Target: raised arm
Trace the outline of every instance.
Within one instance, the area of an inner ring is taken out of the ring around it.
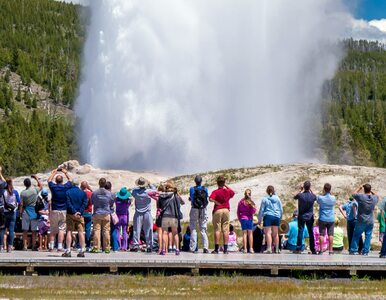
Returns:
[[[2,173],[2,168],[0,165],[0,179],[1,181],[6,182],[6,181]]]
[[[43,187],[43,186],[40,180],[37,176],[38,175],[32,175],[31,178],[33,178],[36,182],[39,189],[39,191],[41,191]]]
[[[54,169],[51,173],[47,180],[48,183],[53,181],[54,178],[58,171],[56,170],[58,169]]]
[[[363,185],[360,185],[357,189],[353,191],[353,194],[357,194],[363,189]]]
[[[63,174],[64,174],[67,179],[67,180],[71,182],[72,181],[72,177],[69,175],[67,170],[66,169],[62,169]]]

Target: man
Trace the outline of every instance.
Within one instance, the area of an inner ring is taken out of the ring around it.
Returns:
[[[358,246],[359,240],[363,232],[365,233],[365,239],[362,251],[362,255],[367,256],[369,252],[371,239],[374,223],[374,218],[373,216],[375,207],[378,202],[378,196],[372,192],[370,184],[366,184],[357,188],[352,197],[357,201],[358,205],[358,211],[357,222],[354,229],[353,238],[350,247],[350,255],[358,255]],[[363,193],[358,193],[362,190],[363,188]]]
[[[85,225],[85,237],[86,251],[91,251],[91,235],[92,215],[93,209],[91,201],[92,191],[91,187],[90,186],[87,181],[82,181],[80,186],[81,190],[85,192],[88,200],[88,203],[85,210],[84,209],[83,216]]]
[[[219,254],[219,246],[221,231],[223,234],[224,250],[224,254],[228,254],[229,225],[230,217],[230,206],[229,202],[231,198],[233,198],[235,194],[233,190],[228,187],[225,183],[225,177],[220,175],[217,180],[218,189],[212,192],[209,198],[209,201],[214,202],[213,217],[213,223],[215,235],[215,249],[211,252],[214,254]]]
[[[93,192],[91,198],[92,205],[94,206],[94,211],[92,219],[93,224],[94,228],[93,245],[92,253],[97,253],[101,252],[101,244],[100,240],[101,232],[102,230],[103,242],[103,249],[106,254],[110,254],[110,216],[113,209],[115,197],[110,191],[106,190],[106,179],[102,177],[99,181],[99,189]]]
[[[298,200],[298,213],[299,211],[298,220],[298,227],[297,248],[294,253],[299,254],[301,253],[303,236],[304,236],[304,229],[306,225],[310,238],[309,240],[310,244],[310,249],[312,254],[316,254],[315,247],[315,243],[313,233],[314,214],[313,211],[314,202],[316,201],[316,196],[311,190],[311,185],[310,181],[306,181],[300,189],[300,190],[296,195],[295,193],[294,199]]]
[[[384,197],[379,206],[380,210],[381,210],[380,215],[380,219],[381,217],[384,221],[385,219],[386,201],[386,197]],[[380,254],[380,258],[386,258],[386,235],[383,235],[382,244],[382,246]]]
[[[189,247],[191,252],[197,253],[197,225],[199,225],[200,231],[202,237],[203,245],[203,253],[209,253],[208,249],[209,243],[207,233],[207,228],[208,216],[207,212],[208,198],[209,193],[206,187],[201,185],[202,183],[202,177],[198,175],[194,179],[196,186],[190,188],[190,195],[189,200],[191,201],[190,220],[190,231],[191,229],[190,243]]]
[[[298,226],[298,210],[293,211],[293,219],[289,224],[289,230],[287,236],[289,238],[285,241],[284,245],[284,249],[286,249],[292,251],[296,251],[297,249]],[[303,236],[301,248],[302,249],[299,250],[304,251],[305,247],[305,238],[309,237],[307,228],[305,228]]]
[[[23,241],[23,250],[27,252],[28,246],[28,231],[31,230],[32,234],[32,238],[31,242],[32,250],[36,250],[36,234],[38,230],[38,217],[35,211],[35,207],[38,195],[42,187],[40,180],[34,175],[30,176],[36,181],[37,187],[33,186],[30,179],[26,178],[24,181],[25,190],[22,191],[20,195],[21,201],[21,208],[20,215],[22,219]]]
[[[77,180],[74,178],[72,182],[73,186],[66,192],[67,202],[67,206],[66,223],[67,227],[66,244],[66,249],[65,253],[63,253],[62,257],[71,257],[72,232],[77,230],[80,246],[80,251],[76,257],[85,257],[84,253],[85,247],[84,225],[84,221],[83,214],[88,202],[87,196],[85,192],[81,190],[78,186],[79,184]]]
[[[151,199],[152,199],[150,195],[156,191],[155,187],[151,185],[149,181],[142,177],[141,177],[136,180],[135,185],[136,183],[137,187],[133,189],[132,194],[135,200],[135,213],[133,219],[133,243],[132,247],[130,251],[135,252],[139,251],[140,236],[142,228],[145,235],[147,250],[148,254],[152,252],[153,244],[153,233],[152,229],[153,225],[153,221],[151,213]]]
[[[318,221],[320,237],[319,238],[319,244],[322,245],[326,232],[327,232],[329,244],[329,254],[332,255],[333,253],[334,224],[335,222],[334,207],[336,202],[336,198],[331,195],[331,184],[325,183],[323,190],[324,194],[317,197],[317,202],[319,205],[319,223]],[[318,254],[323,254],[322,246]]]
[[[350,195],[349,201],[339,207],[339,209],[341,213],[347,221],[347,233],[349,249],[351,244],[355,227],[355,225],[357,221],[357,209],[358,205],[356,200],[351,196]],[[363,247],[363,241],[362,236],[360,236],[359,241],[359,246],[358,251],[361,252]]]
[[[50,210],[50,217],[49,215],[50,223],[49,250],[50,252],[54,252],[55,240],[56,235],[58,235],[58,243],[57,252],[64,252],[63,246],[63,242],[66,229],[67,196],[66,194],[69,189],[72,188],[72,179],[69,175],[67,170],[59,168],[52,171],[47,181],[52,195]],[[67,182],[64,184],[63,176],[57,173],[62,172],[65,176],[67,178]],[[55,178],[55,182],[53,181]]]

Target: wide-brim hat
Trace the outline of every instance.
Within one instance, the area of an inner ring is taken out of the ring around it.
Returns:
[[[138,178],[135,182],[135,184],[139,187],[144,188],[142,187],[147,187],[149,185],[149,181],[142,177]]]
[[[128,188],[124,187],[122,188],[121,188],[119,192],[116,193],[116,197],[121,198],[119,199],[125,200],[129,198],[130,196],[130,192],[126,189]]]

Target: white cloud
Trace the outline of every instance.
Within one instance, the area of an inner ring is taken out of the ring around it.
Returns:
[[[351,37],[355,39],[377,40],[385,44],[386,44],[386,19],[376,20],[367,21],[362,19],[356,19],[349,15],[344,15],[346,27],[344,33],[344,37]]]

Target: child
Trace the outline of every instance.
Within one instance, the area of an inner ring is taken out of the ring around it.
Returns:
[[[235,232],[234,233],[234,229],[233,225],[230,224],[229,229],[230,229],[229,233],[228,246],[228,251],[231,252],[235,252],[239,251],[238,245],[237,242],[237,236]]]
[[[338,225],[340,224],[339,219],[336,219],[335,222],[334,234],[333,239],[333,250],[336,251],[340,252],[343,251],[344,247],[344,241],[343,243],[344,237],[344,233],[343,228]]]
[[[182,249],[181,251],[185,252],[189,252],[190,250],[190,243],[191,233],[190,226],[187,226],[186,231],[183,237],[183,242]]]
[[[316,226],[313,227],[313,232],[315,244],[315,251],[318,252],[325,252],[328,248],[328,238],[326,234],[325,233],[322,245],[320,245],[319,236],[320,238],[319,227],[318,222],[316,222]]]
[[[116,194],[116,213],[118,218],[118,222],[115,226],[114,231],[115,229],[115,237],[117,241],[119,246],[118,250],[127,251],[128,247],[128,242],[127,229],[129,218],[129,208],[131,204],[131,194],[125,186]]]
[[[48,241],[48,232],[50,228],[49,213],[49,207],[50,203],[48,199],[48,192],[46,189],[42,189],[42,190],[38,196],[38,199],[36,203],[35,210],[39,216],[38,224],[39,236],[39,246],[38,250],[41,251],[46,250],[48,249],[47,245]]]
[[[256,207],[255,203],[251,200],[251,189],[246,189],[244,194],[244,198],[240,200],[238,204],[237,213],[238,218],[240,222],[243,233],[243,247],[242,252],[245,253],[249,252],[254,254],[253,247],[253,216],[256,212]],[[249,244],[249,249],[248,247]]]

